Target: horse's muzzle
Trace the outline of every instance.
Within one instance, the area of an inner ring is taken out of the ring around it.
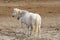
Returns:
[[[12,17],[14,17],[13,15]]]

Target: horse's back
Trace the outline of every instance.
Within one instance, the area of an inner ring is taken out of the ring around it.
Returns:
[[[41,20],[41,16],[40,15],[36,13],[37,14],[31,13],[30,13],[33,19],[36,19],[37,16],[37,19]]]

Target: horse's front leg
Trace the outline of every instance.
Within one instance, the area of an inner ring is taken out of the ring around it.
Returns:
[[[22,18],[19,19],[20,23],[20,28],[22,24]]]

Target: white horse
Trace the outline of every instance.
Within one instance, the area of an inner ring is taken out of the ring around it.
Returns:
[[[20,27],[22,22],[26,24],[27,26],[28,24],[28,31],[29,29],[30,28],[31,28],[30,34],[40,33],[38,32],[40,32],[41,24],[41,16],[39,14],[33,13],[28,11],[15,8],[14,7],[13,15],[12,16],[17,18],[20,22]],[[30,27],[30,26],[31,26],[32,27]]]

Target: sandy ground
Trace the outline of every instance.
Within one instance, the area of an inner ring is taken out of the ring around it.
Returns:
[[[56,1],[52,2],[38,2],[24,3],[26,2],[20,3],[0,3],[0,40],[60,40],[60,3],[59,5],[60,2],[59,1]],[[14,7],[18,8],[30,11],[36,13],[40,14],[42,18],[42,22],[41,31],[40,37],[35,37],[33,36],[27,37],[26,32],[27,34],[27,29],[25,24],[21,24],[23,25],[21,29],[19,26],[19,21],[15,18],[12,17],[13,8],[16,8]],[[1,4],[2,4],[2,5],[1,6]]]

